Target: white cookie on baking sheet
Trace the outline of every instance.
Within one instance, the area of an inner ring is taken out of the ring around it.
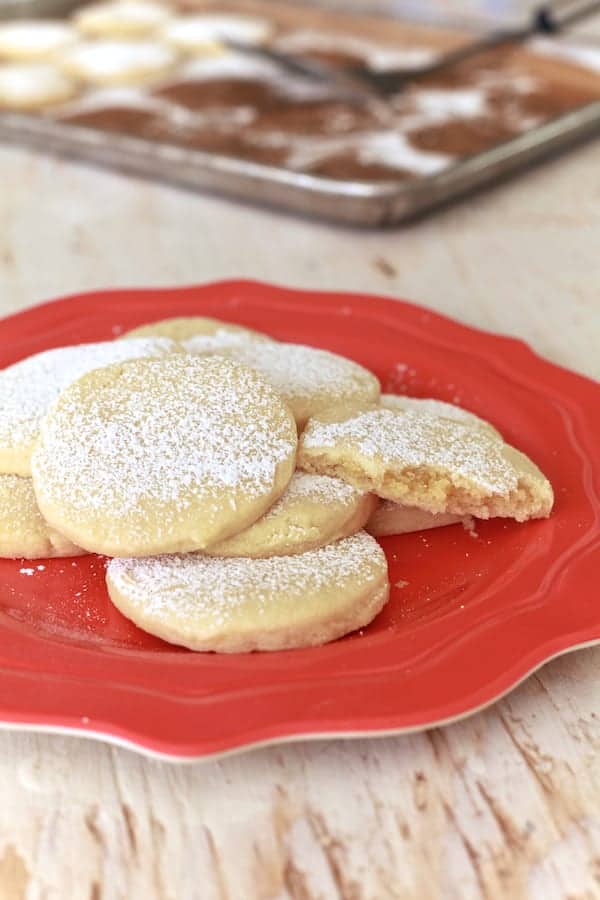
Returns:
[[[210,557],[199,554],[191,554],[146,558],[112,559],[107,569],[108,592],[116,607],[140,628],[167,641],[198,651],[238,653],[260,650],[275,651],[323,644],[370,624],[390,596],[386,557],[375,540],[363,531],[332,544],[301,554],[263,559]]]
[[[30,356],[0,371],[0,473],[30,475],[30,461],[32,450],[39,433],[40,423],[63,389],[89,371],[113,363],[146,356],[159,356],[181,351],[179,345],[167,338],[134,338],[127,341],[112,341],[84,344],[55,348]]]
[[[18,558],[33,559],[76,556],[86,553],[51,527],[41,515],[35,496],[31,479],[13,475],[0,475],[0,558]]]
[[[67,101],[78,92],[75,83],[56,66],[49,63],[37,62],[13,62],[11,63],[0,63],[0,109],[28,112],[42,110]]]
[[[202,13],[176,17],[170,20],[161,30],[161,37],[180,51],[190,54],[198,53],[203,54],[217,52],[226,48],[226,42],[231,41],[241,45],[256,46],[263,44],[270,38],[273,32],[273,25],[265,19],[237,15]]]
[[[340,480],[324,476],[295,472],[285,492],[269,511],[246,530],[224,541],[210,546],[205,552],[214,556],[255,558],[291,555],[306,552],[348,536],[362,529],[377,505],[377,498]]]
[[[295,470],[297,432],[291,413],[270,385],[254,371],[222,356],[199,357],[183,353],[156,359],[140,359],[96,369],[65,389],[43,422],[31,464],[35,492],[42,514],[56,529],[87,550],[113,556],[136,556],[199,550],[249,527],[272,506],[284,492]]]
[[[414,411],[398,411],[379,407],[344,415],[329,414],[309,421],[301,437],[297,464],[303,470],[337,477],[386,499],[434,513],[447,513],[488,518],[496,516],[512,517],[519,521],[549,516],[553,503],[553,491],[549,482],[535,464],[522,453],[501,440],[487,429]]]
[[[52,57],[55,52],[77,41],[77,33],[70,25],[64,22],[53,20],[34,20],[9,21],[0,23],[0,61],[42,61]]]
[[[133,85],[159,79],[168,74],[174,67],[177,61],[177,55],[167,46],[157,41],[145,40],[108,40],[83,41],[56,55],[56,62],[70,77],[90,85],[104,86]]]
[[[118,0],[118,2],[106,2],[87,5],[76,11],[73,17],[74,24],[79,31],[89,37],[123,39],[138,38],[151,36],[170,19],[172,12],[168,6],[148,0]]]

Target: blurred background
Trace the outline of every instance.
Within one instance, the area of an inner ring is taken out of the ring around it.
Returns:
[[[491,22],[515,23],[521,20],[528,11],[539,5],[535,0],[290,0],[298,5],[315,6],[329,9],[350,10],[410,19],[417,21],[445,23],[476,27],[484,27]],[[0,17],[19,17],[42,13],[60,15],[85,4],[72,0],[0,0]],[[589,24],[578,29],[590,32]],[[600,36],[600,24],[596,22],[596,31]],[[276,7],[281,0],[271,0]]]

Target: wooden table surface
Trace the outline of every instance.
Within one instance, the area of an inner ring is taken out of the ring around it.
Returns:
[[[315,741],[256,750],[218,761],[180,765],[157,762],[93,740],[1,732],[0,900],[340,900],[465,900],[491,898],[556,900],[600,897],[600,648],[583,650],[549,663],[493,707],[460,723],[419,734],[382,739]],[[103,287],[186,284],[224,277],[249,276],[297,286],[358,290],[409,298],[479,327],[520,336],[546,357],[593,377],[600,377],[600,144],[595,142],[500,188],[403,230],[369,233],[317,224],[10,149],[0,149],[0,313],[7,313],[65,293]]]

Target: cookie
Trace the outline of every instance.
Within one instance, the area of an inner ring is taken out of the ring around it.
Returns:
[[[110,597],[119,610],[141,628],[168,641],[194,650],[233,653],[257,650],[281,650],[322,644],[368,625],[388,600],[389,585],[385,555],[375,540],[363,532],[332,544],[298,555],[262,559],[207,557],[199,554],[178,555],[141,559],[112,559],[107,570],[107,584]]]
[[[0,475],[0,557],[33,559],[82,555],[83,551],[49,526],[40,513],[36,500],[31,479],[13,475]]]
[[[198,355],[226,354],[230,350],[251,343],[262,343],[269,339],[259,334],[255,335],[248,330],[236,332],[221,329],[213,334],[198,334],[180,342],[187,352]]]
[[[6,109],[24,111],[41,110],[69,100],[76,92],[76,85],[59,68],[47,63],[10,63],[0,65],[0,109]]]
[[[328,351],[293,343],[267,342],[258,344],[249,343],[230,348],[227,353],[262,374],[280,394],[288,404],[300,430],[311,416],[317,415],[332,407],[342,407],[369,404],[377,401],[380,391],[379,382],[373,374],[353,361]]]
[[[58,348],[36,354],[0,371],[0,467],[0,473],[29,475],[31,451],[38,435],[40,423],[62,390],[85,373],[108,364],[138,357],[165,355],[181,349],[176,343],[166,338],[146,338],[125,341],[84,344]]]
[[[170,19],[170,11],[161,4],[139,0],[120,0],[120,2],[108,2],[89,5],[76,12],[73,18],[75,26],[82,32],[90,37],[113,38],[137,38],[149,36]]]
[[[495,516],[513,517],[519,521],[548,516],[554,503],[551,485],[539,469],[523,454],[484,429],[459,422],[410,411],[400,413],[386,408],[374,408],[342,418],[333,414],[309,422],[302,436],[299,449],[298,465],[303,470],[339,477],[358,487],[375,493],[380,497],[437,514],[472,515],[486,519]]]
[[[447,513],[432,513],[413,507],[407,506],[388,500],[381,500],[375,509],[365,526],[366,530],[375,537],[403,534],[432,529],[458,523],[463,521],[463,517]]]
[[[38,61],[47,59],[58,50],[71,44],[76,40],[76,31],[67,24],[62,22],[49,20],[21,20],[9,22],[0,23],[0,59],[16,61]]]
[[[267,20],[225,14],[221,15],[199,14],[175,18],[168,22],[161,31],[162,38],[182,52],[191,54],[219,52],[224,49],[222,42],[232,41],[239,44],[254,45],[263,44],[271,35],[273,28]]]
[[[298,472],[294,474],[284,494],[271,509],[248,529],[227,540],[211,546],[206,552],[213,556],[232,557],[264,557],[293,555],[317,548],[355,533],[362,528],[377,505],[377,497],[361,491],[338,479]]]
[[[102,86],[138,84],[164,76],[174,67],[177,58],[175,53],[168,47],[158,42],[150,41],[137,41],[99,40],[79,43],[56,57],[58,63],[69,76],[89,84]]]
[[[137,327],[123,334],[122,338],[159,335],[165,336],[181,343],[188,352],[202,353],[214,351],[222,347],[238,343],[242,340],[271,340],[268,336],[260,332],[235,324],[208,317],[177,317],[148,323]]]
[[[175,354],[159,359],[136,360],[94,371],[66,388],[43,423],[32,461],[34,488],[42,514],[57,529],[83,548],[112,556],[133,556],[199,550],[249,527],[275,503],[286,488],[294,470],[297,441],[295,425],[289,410],[270,386],[252,370],[224,358]]]
[[[478,427],[486,428],[500,438],[500,434],[490,423],[471,412],[459,406],[435,399],[425,398],[416,398],[403,395],[383,394],[380,398],[380,405],[385,408],[397,411],[413,411],[444,418]]]

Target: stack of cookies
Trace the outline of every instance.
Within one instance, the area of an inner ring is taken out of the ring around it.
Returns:
[[[553,489],[539,469],[486,422],[460,408],[437,401],[383,395],[375,375],[344,357],[308,346],[282,343],[238,325],[197,317],[153,322],[111,342],[53,349],[29,358],[0,372],[0,554],[28,558],[94,553],[113,557],[107,566],[107,587],[113,603],[139,627],[170,642],[198,650],[228,652],[281,649],[322,644],[368,624],[388,601],[389,585],[385,555],[375,537],[450,524],[471,517],[509,516],[519,521],[550,515]]]

